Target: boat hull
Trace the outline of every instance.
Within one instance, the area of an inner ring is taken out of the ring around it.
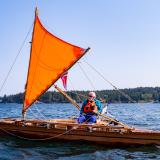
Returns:
[[[37,141],[40,140],[66,140],[87,141],[101,144],[118,146],[116,145],[149,145],[153,144],[160,145],[160,133],[159,131],[155,131],[138,129],[133,129],[127,130],[121,127],[115,126],[108,126],[100,124],[89,125],[87,124],[78,124],[74,122],[76,121],[70,120],[52,120],[42,121],[32,120],[24,121],[17,119],[1,119],[0,122],[0,128],[1,134],[9,135],[24,139]]]

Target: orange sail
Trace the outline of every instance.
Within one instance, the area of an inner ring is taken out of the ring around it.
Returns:
[[[30,57],[29,67],[25,93],[23,108],[23,114],[45,91],[49,89],[51,85],[57,81],[63,74],[65,72],[73,66],[86,52],[86,50],[84,49],[68,43],[58,38],[50,33],[44,28],[39,19],[37,14],[36,12],[32,39],[32,43]]]

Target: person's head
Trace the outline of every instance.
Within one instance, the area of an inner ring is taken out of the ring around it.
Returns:
[[[90,101],[95,100],[93,99],[97,97],[96,96],[95,92],[89,92],[88,95],[88,100]]]

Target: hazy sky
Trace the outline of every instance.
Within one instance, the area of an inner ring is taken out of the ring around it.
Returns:
[[[0,74],[0,88],[14,59],[18,53],[23,42],[28,32],[29,34],[18,59],[10,75],[4,88],[0,91],[0,95],[9,94],[14,94],[19,92],[23,92],[27,74],[30,48],[30,43],[32,30],[29,32],[34,20],[34,11],[37,4],[39,11],[39,16],[44,26],[52,33],[66,41],[84,48],[91,47],[91,51],[82,59],[80,64],[86,72],[92,82],[92,85],[87,79],[78,65],[74,66],[69,73],[69,78],[68,89],[89,90],[111,89],[113,88],[102,79],[83,62],[86,61],[96,68],[99,72],[116,86],[119,88],[131,88],[135,87],[160,86],[160,76],[159,72],[160,68],[160,0],[38,0],[0,0]]]

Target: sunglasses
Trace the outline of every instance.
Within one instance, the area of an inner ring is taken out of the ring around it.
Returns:
[[[87,97],[94,97],[92,96],[88,95],[90,96]]]

